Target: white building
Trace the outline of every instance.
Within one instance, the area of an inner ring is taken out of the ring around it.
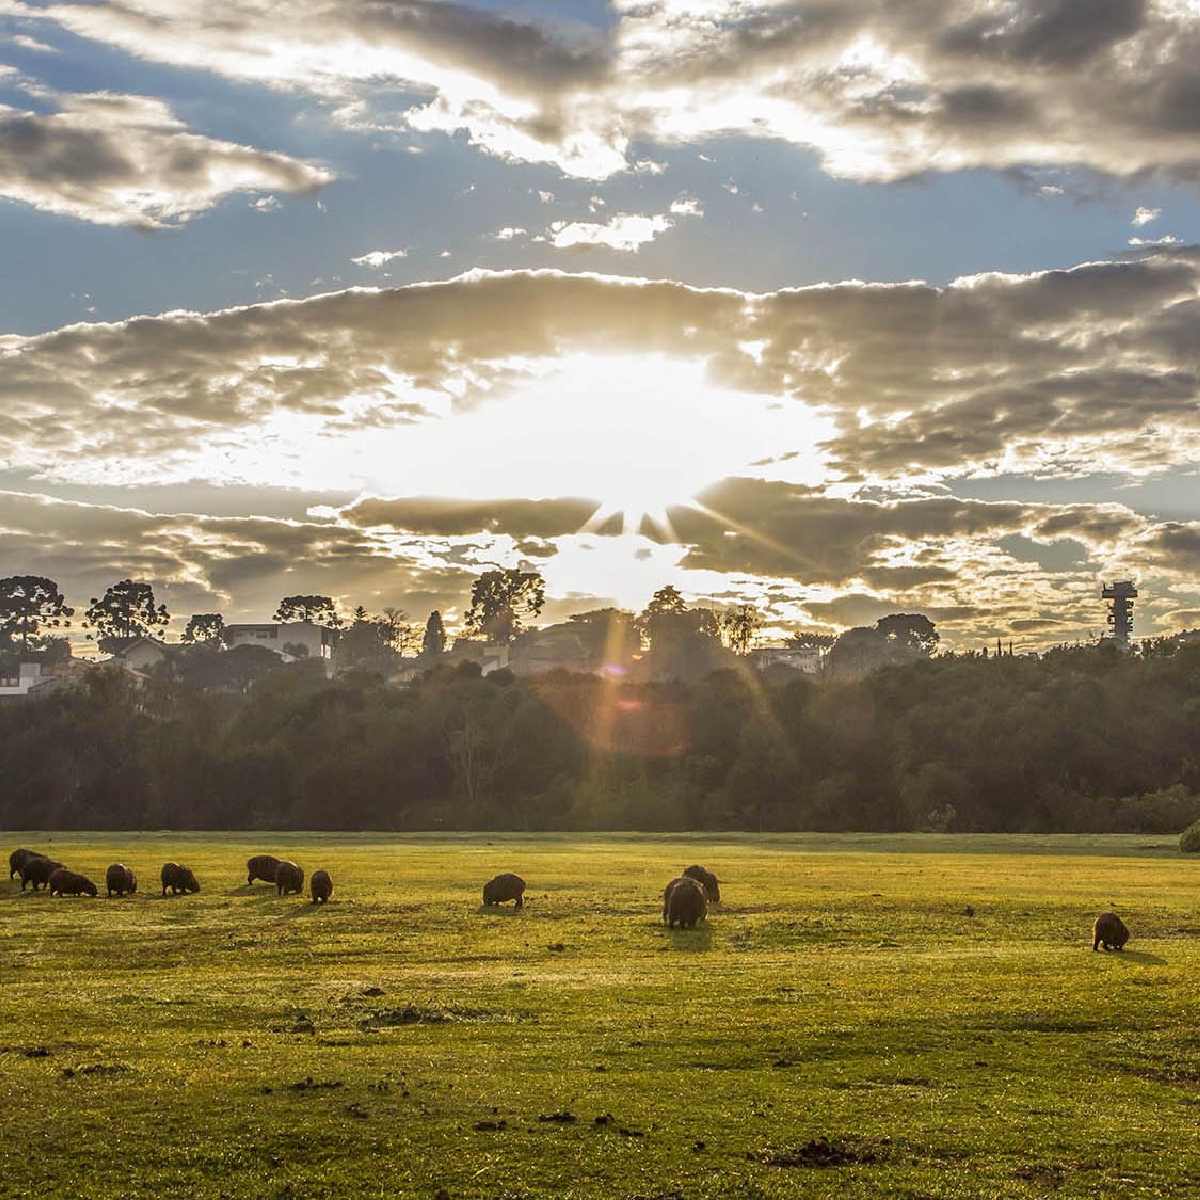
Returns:
[[[260,624],[237,624],[225,626],[222,637],[228,650],[240,645],[256,645],[265,647],[278,655],[287,663],[312,658],[323,660],[326,673],[331,675],[338,634],[335,629],[309,622],[276,622]]]

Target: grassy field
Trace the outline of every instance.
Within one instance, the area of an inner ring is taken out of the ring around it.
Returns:
[[[32,844],[96,880],[101,898],[52,898],[0,883],[0,1196],[179,1197],[663,1198],[1099,1196],[1188,1195],[1200,1178],[1200,960],[1199,865],[1180,857],[1174,839],[1146,837],[399,837],[346,835],[9,835],[3,848]],[[663,884],[694,860],[721,876],[723,901],[697,931],[668,932],[660,921]],[[327,908],[245,884],[244,859],[268,851],[332,872],[336,891]],[[1124,954],[1091,953],[1090,921],[1109,906],[1124,915],[1134,937]],[[481,883],[510,869],[529,881],[524,911],[481,909]],[[157,868],[168,858],[194,867],[202,893],[161,900]],[[137,870],[143,890],[126,900],[104,899],[104,867],[119,859]]]

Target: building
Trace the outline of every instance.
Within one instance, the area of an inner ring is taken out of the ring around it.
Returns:
[[[257,645],[267,648],[287,662],[294,662],[309,659],[323,660],[326,674],[332,675],[338,631],[309,621],[226,625],[222,635],[226,648],[231,649],[240,645]]]
[[[823,660],[823,650],[816,646],[806,646],[801,648],[777,647],[758,648],[750,650],[746,657],[749,663],[759,671],[781,667],[809,674],[817,674],[821,671]]]

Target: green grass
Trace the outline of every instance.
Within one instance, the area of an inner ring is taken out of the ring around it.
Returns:
[[[543,1198],[990,1197],[1184,1195],[1200,1175],[1200,1147],[1193,1134],[1200,1098],[1200,936],[1196,868],[1168,837],[581,837],[285,835],[8,835],[3,843],[40,847],[96,880],[102,897],[55,899],[0,886],[0,1195],[306,1197]],[[662,885],[693,860],[721,876],[723,901],[696,932],[668,932],[660,922]],[[244,859],[263,850],[331,871],[336,893],[325,909],[245,883]],[[481,883],[507,869],[529,881],[524,911],[480,909]],[[1091,953],[1090,921],[1109,906],[1124,915],[1134,937],[1124,954]],[[204,888],[199,895],[160,900],[156,874],[167,858],[192,865]],[[135,868],[143,890],[126,900],[103,898],[104,867],[117,859]]]

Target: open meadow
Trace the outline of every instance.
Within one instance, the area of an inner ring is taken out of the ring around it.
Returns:
[[[659,1198],[1097,1196],[1182,1195],[1200,1175],[1200,870],[1169,837],[457,835],[9,834],[4,849],[33,845],[96,881],[100,898],[53,898],[0,883],[0,1196],[165,1197]],[[696,931],[668,931],[661,922],[662,886],[693,861],[719,875],[723,900]],[[336,890],[327,906],[246,882],[245,858],[264,851],[330,870]],[[481,884],[503,870],[528,880],[524,910],[481,908]],[[1090,922],[1111,906],[1134,934],[1124,953],[1092,953]],[[157,870],[169,858],[193,867],[203,891],[162,900]],[[137,896],[105,899],[104,870],[119,860],[139,873]]]

